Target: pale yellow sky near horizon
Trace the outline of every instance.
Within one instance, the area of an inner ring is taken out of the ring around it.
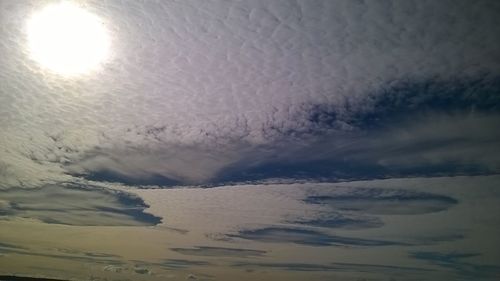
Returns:
[[[158,226],[72,226],[42,223],[35,220],[5,217],[0,223],[0,274],[15,274],[42,277],[65,278],[73,280],[184,280],[190,276],[194,280],[319,280],[358,280],[362,278],[378,280],[401,276],[409,280],[435,280],[460,276],[459,262],[457,271],[410,257],[411,252],[460,253],[477,253],[481,254],[465,259],[462,264],[497,265],[500,258],[495,246],[499,244],[500,230],[498,217],[500,192],[496,188],[500,180],[499,176],[480,176],[474,177],[397,179],[339,183],[230,186],[207,189],[192,188],[180,189],[127,189],[143,198],[151,207],[145,211],[164,218]],[[322,207],[303,203],[305,196],[313,194],[323,194],[344,188],[393,189],[445,194],[458,200],[458,204],[440,212],[405,215],[377,215],[385,224],[380,227],[360,230],[312,227],[291,223],[294,218],[313,217]],[[361,246],[353,245],[335,246],[298,244],[288,241],[286,235],[273,241],[245,239],[230,235],[246,229],[260,229],[266,227],[307,228],[343,237],[403,241],[411,245]],[[197,247],[215,247],[218,251],[196,251]],[[236,252],[226,252],[227,248],[236,249]],[[180,251],[174,249],[196,249]],[[452,238],[459,234],[464,237]]]

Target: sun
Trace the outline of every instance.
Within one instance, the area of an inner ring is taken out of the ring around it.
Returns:
[[[47,6],[30,18],[27,23],[28,45],[30,56],[43,67],[51,71],[64,76],[71,76],[88,73],[95,69],[107,58],[110,46],[110,42],[107,30],[99,17],[70,2],[62,2]]]

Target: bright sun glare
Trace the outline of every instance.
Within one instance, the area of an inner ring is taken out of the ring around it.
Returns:
[[[106,30],[100,19],[95,15],[75,5],[68,2],[63,2],[48,6],[32,16],[27,25],[29,50],[33,58],[44,67],[61,75],[70,76],[87,73],[96,68],[107,56],[109,47],[109,38]]]

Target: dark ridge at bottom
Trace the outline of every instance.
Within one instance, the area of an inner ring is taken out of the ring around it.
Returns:
[[[0,275],[0,281],[69,281],[67,280],[60,279],[42,278],[32,277],[18,276],[14,276]]]

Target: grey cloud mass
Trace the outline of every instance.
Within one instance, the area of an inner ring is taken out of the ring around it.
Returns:
[[[266,255],[266,251],[258,250],[247,249],[235,248],[211,247],[207,246],[200,246],[193,248],[172,248],[173,251],[183,254],[187,255],[204,256],[209,256],[222,257],[226,256],[233,257],[254,257]]]
[[[436,194],[403,190],[391,189],[365,188],[352,188],[348,189],[342,188],[338,188],[328,195],[318,195],[308,196],[304,201],[310,204],[320,204],[328,206],[335,210],[352,211],[360,211],[367,214],[406,215],[410,215],[430,213],[443,211],[458,203],[456,199],[447,196]]]
[[[409,255],[416,259],[425,261],[432,264],[442,267],[451,271],[458,276],[456,278],[470,278],[486,280],[500,277],[500,265],[480,264],[473,261],[468,261],[473,258],[481,255],[477,253],[466,253],[454,252],[450,253],[428,252],[414,252]]]
[[[345,237],[327,234],[312,230],[296,228],[274,227],[265,228],[252,230],[243,230],[236,234],[228,234],[229,237],[239,238],[252,240],[271,243],[291,243],[315,246],[331,246],[354,247],[358,246],[363,247],[385,246],[396,245],[405,245],[405,243],[394,241],[388,241],[372,239],[367,239],[352,237]]]
[[[155,225],[161,222],[160,218],[142,211],[148,207],[140,198],[124,192],[111,191],[96,187],[89,186],[69,185],[64,186],[56,185],[48,185],[35,189],[25,189],[13,188],[0,190],[0,219],[13,218],[26,218],[39,220],[46,223],[87,226],[103,225],[114,226],[138,226]]]
[[[498,43],[500,3],[492,1],[255,1],[239,2],[213,1],[117,2],[87,1],[86,7],[103,19],[112,37],[112,53],[109,61],[96,74],[77,79],[64,79],[43,71],[27,56],[25,19],[47,1],[1,1],[0,6],[1,65],[0,70],[0,186],[4,188],[15,186],[37,187],[46,183],[72,180],[76,177],[129,184],[164,185],[200,184],[281,178],[368,178],[389,176],[433,174],[499,173],[498,149],[500,138],[494,129],[499,120],[500,58]],[[328,169],[311,172],[306,168],[325,163]],[[463,130],[470,131],[465,137],[459,134]]]

